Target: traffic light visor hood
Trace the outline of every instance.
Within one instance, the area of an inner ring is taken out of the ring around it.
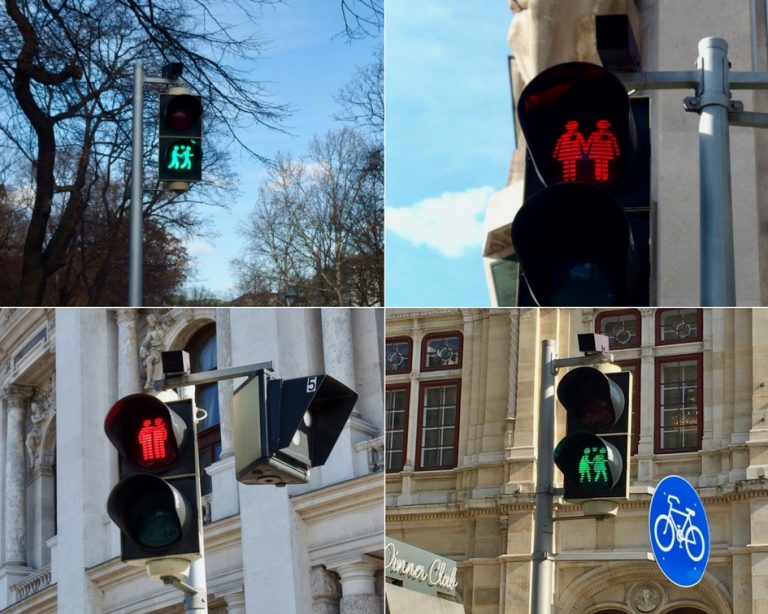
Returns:
[[[615,425],[623,416],[625,405],[625,397],[621,387],[597,369],[590,367],[578,367],[570,371],[561,379],[557,389],[557,395],[566,410],[577,418],[579,423],[590,430],[597,431]]]
[[[557,65],[543,71],[528,83],[519,97],[517,109],[521,127],[538,174],[545,186],[560,182],[578,181],[609,189],[625,180],[635,154],[637,135],[626,88],[620,80],[609,71],[598,65],[580,62],[571,62]]]

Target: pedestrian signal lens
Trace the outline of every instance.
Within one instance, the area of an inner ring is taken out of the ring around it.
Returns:
[[[552,157],[560,163],[561,167],[560,179],[564,182],[573,181],[590,182],[598,184],[610,182],[612,163],[622,154],[616,137],[610,129],[612,123],[606,119],[598,119],[593,130],[586,139],[577,120],[572,119],[565,122],[565,129],[556,142]]]
[[[165,156],[164,165],[166,170],[171,171],[181,176],[185,173],[192,173],[199,167],[198,160],[200,156],[200,146],[199,141],[192,139],[175,140],[165,151]]]

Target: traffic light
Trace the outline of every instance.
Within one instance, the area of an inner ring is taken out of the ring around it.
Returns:
[[[291,483],[308,483],[310,468],[322,465],[326,462],[351,413],[357,399],[358,394],[334,378],[323,374],[286,380],[282,380],[265,371],[261,371],[236,390],[233,404],[236,468],[237,479],[246,484],[271,484],[281,486]]]
[[[512,244],[529,293],[521,298],[519,305],[566,306],[649,305],[650,266],[649,262],[650,196],[650,131],[647,99],[629,99],[625,86],[616,76],[601,66],[580,62],[571,62],[551,67],[534,78],[521,93],[517,107],[519,120],[528,145],[524,203],[513,220],[511,232]]]
[[[630,451],[632,377],[630,372],[605,372],[593,367],[576,367],[563,376],[557,388],[557,396],[567,413],[566,435],[557,445],[554,452],[555,463],[564,475],[564,496],[565,500],[617,498],[626,498],[628,494],[628,479]]]
[[[159,180],[168,182],[171,189],[186,189],[184,182],[197,181],[201,180],[202,158],[202,100],[201,96],[191,95],[185,88],[175,87],[160,95],[159,114]]]
[[[121,530],[121,559],[129,564],[142,565],[151,560],[168,557],[192,560],[200,557],[202,520],[200,513],[200,495],[194,401],[188,399],[166,403],[149,394],[134,394],[122,398],[114,404],[107,414],[104,425],[105,433],[119,453],[119,481],[110,493],[107,504],[108,514]]]

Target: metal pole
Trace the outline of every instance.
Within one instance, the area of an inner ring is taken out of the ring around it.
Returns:
[[[129,273],[129,306],[140,307],[143,303],[143,210],[142,206],[143,194],[143,84],[144,80],[142,63],[137,61],[134,68],[134,85],[133,108],[131,194],[130,222]]]
[[[207,588],[205,570],[205,560],[204,555],[202,557],[193,561],[190,565],[188,584],[191,588],[195,589],[195,593],[185,592],[184,599],[185,614],[198,614],[202,613],[207,614],[208,610],[207,603]]]
[[[552,454],[554,443],[555,382],[554,359],[556,351],[555,340],[542,340],[540,400],[539,407],[537,462],[537,474],[535,508],[534,543],[532,561],[532,589],[531,610],[532,614],[548,614],[552,612],[554,570],[553,547],[553,486],[554,464]]]
[[[732,306],[736,305],[735,288],[731,192],[729,135],[729,121],[728,114],[730,107],[729,84],[729,70],[726,40],[710,37],[700,40],[698,47],[699,51],[698,66],[700,74],[699,90],[700,106],[699,140],[700,146],[700,212],[701,306]]]

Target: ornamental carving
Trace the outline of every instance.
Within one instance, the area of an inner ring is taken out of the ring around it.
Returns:
[[[642,614],[649,614],[657,611],[662,601],[662,595],[661,591],[656,585],[648,583],[645,583],[634,586],[630,591],[629,601],[635,612]]]
[[[167,329],[163,322],[157,314],[151,313],[146,317],[147,325],[147,331],[140,347],[140,356],[142,360],[143,368],[146,377],[145,388],[150,388],[154,380],[162,378],[162,371],[161,354],[165,349],[165,337],[167,334]]]

